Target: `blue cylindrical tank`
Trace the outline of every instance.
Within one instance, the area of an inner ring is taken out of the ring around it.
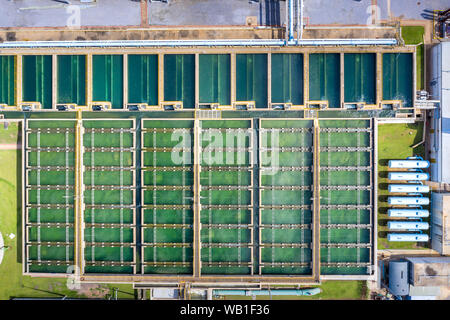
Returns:
[[[389,160],[389,168],[409,168],[407,169],[416,168],[427,168],[430,166],[430,162],[425,160]]]
[[[388,215],[389,217],[414,218],[425,218],[429,216],[429,211],[424,209],[388,209]]]
[[[429,240],[429,236],[426,234],[405,234],[393,233],[389,233],[387,239],[388,237],[388,241],[397,241],[416,242],[426,242]]]
[[[429,198],[425,197],[388,197],[388,204],[393,205],[428,205],[429,203]]]
[[[415,192],[428,193],[430,189],[429,186],[425,185],[415,184],[393,184],[388,186],[388,190],[389,192],[398,193],[404,193]]]
[[[388,224],[388,229],[391,230],[428,230],[430,225],[426,222],[422,222],[402,221],[389,221]]]
[[[391,180],[409,180],[414,181],[427,180],[429,179],[429,175],[428,173],[418,172],[390,172],[388,175],[388,179]]]

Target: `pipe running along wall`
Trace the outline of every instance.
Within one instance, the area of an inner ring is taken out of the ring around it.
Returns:
[[[271,295],[274,296],[284,296],[288,295],[305,296],[310,296],[318,294],[321,292],[321,288],[313,288],[309,289],[285,289],[263,290],[243,290],[221,289],[217,289],[213,290],[213,295],[217,296],[224,295],[252,296],[260,295],[267,296]]]
[[[280,39],[230,40],[123,40],[79,41],[22,41],[6,42],[0,43],[0,49],[15,48],[134,48],[157,47],[222,47],[226,46],[241,47],[270,46],[280,47],[287,46],[359,46],[364,45],[368,46],[387,45],[396,45],[398,40],[388,38],[386,39],[308,39],[287,41]]]

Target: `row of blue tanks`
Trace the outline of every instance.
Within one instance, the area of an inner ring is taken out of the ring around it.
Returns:
[[[428,242],[429,238],[428,234],[422,232],[429,229],[429,222],[422,222],[422,218],[429,218],[429,210],[423,209],[422,206],[430,204],[430,199],[422,194],[429,193],[430,189],[428,185],[424,185],[423,181],[429,180],[429,174],[422,171],[430,166],[430,162],[422,159],[421,157],[409,157],[405,160],[390,160],[388,164],[390,169],[407,169],[407,171],[393,172],[388,172],[388,179],[391,181],[406,181],[409,183],[403,184],[389,184],[388,191],[393,194],[397,193],[406,194],[409,196],[397,196],[393,195],[388,197],[388,204],[396,207],[388,209],[388,216],[392,218],[403,218],[408,220],[394,220],[388,222],[388,229],[392,231],[411,231],[415,233],[388,233],[388,241]]]

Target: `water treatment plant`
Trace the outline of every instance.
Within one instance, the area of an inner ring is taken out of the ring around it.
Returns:
[[[247,297],[317,297],[321,299],[405,299],[418,289],[393,291],[390,284],[399,267],[408,269],[408,264],[386,266],[409,255],[436,258],[448,255],[448,203],[450,188],[445,161],[448,149],[448,42],[436,40],[432,28],[438,20],[396,19],[390,6],[388,19],[379,21],[386,7],[366,3],[371,9],[369,23],[316,25],[306,17],[314,17],[312,1],[230,1],[231,12],[244,15],[242,26],[154,26],[151,21],[160,19],[162,7],[174,10],[199,10],[199,4],[172,0],[133,2],[128,10],[140,10],[138,26],[52,26],[9,26],[0,30],[0,160],[4,163],[0,181],[9,181],[10,195],[0,194],[5,207],[0,207],[0,285],[4,281],[5,292],[0,292],[0,299],[46,297],[17,287],[34,280],[72,282],[62,293],[68,297],[106,298],[85,292],[83,288],[104,288],[111,298],[121,290],[123,298],[154,299],[239,299]],[[65,9],[70,4],[59,4],[52,8],[19,7],[16,11],[39,15]],[[355,285],[356,296],[327,296],[329,287]],[[98,0],[80,10],[94,11],[107,4]],[[10,265],[16,271],[9,279],[1,275],[2,267]],[[433,7],[441,24],[444,9],[438,0]],[[443,300],[448,293],[444,288],[433,296]],[[266,19],[278,7],[275,22]],[[261,15],[247,16],[253,10]]]

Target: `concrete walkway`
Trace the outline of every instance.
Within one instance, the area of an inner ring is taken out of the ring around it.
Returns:
[[[414,256],[412,255],[419,256],[426,256],[435,255],[439,256],[439,254],[437,251],[430,249],[386,249],[384,250],[378,250],[378,255],[393,256],[391,255],[400,256],[398,255],[405,256]]]

